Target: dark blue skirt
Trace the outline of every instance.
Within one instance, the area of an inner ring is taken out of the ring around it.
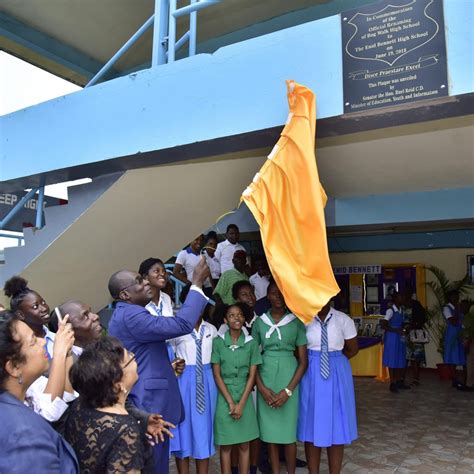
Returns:
[[[443,360],[445,364],[462,365],[466,365],[466,359],[463,344],[460,335],[462,329],[461,326],[455,326],[448,323],[443,338],[444,345]]]
[[[329,352],[330,375],[327,381],[320,376],[320,352],[309,350],[309,367],[300,384],[298,431],[298,439],[303,442],[309,442],[318,447],[328,447],[334,445],[349,444],[358,437],[357,427],[355,397],[351,367],[348,359],[339,351]]]

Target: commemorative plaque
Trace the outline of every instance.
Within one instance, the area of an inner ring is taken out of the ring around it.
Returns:
[[[362,7],[341,14],[343,63],[344,113],[351,113],[379,107],[399,105],[408,102],[448,95],[446,50],[442,0],[387,0],[380,3]]]

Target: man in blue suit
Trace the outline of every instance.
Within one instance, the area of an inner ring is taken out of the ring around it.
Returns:
[[[108,327],[109,334],[120,339],[127,349],[135,354],[138,367],[139,379],[129,395],[137,407],[150,413],[158,413],[166,420],[176,425],[184,419],[184,411],[177,380],[168,355],[166,340],[191,333],[204,309],[208,301],[201,289],[203,283],[211,274],[203,257],[194,271],[191,289],[184,304],[174,318],[152,316],[145,308],[151,299],[151,290],[148,282],[135,272],[123,270],[112,275],[109,281],[109,290],[112,297],[118,302]],[[155,446],[155,473],[160,474],[169,473],[169,438],[164,442]]]

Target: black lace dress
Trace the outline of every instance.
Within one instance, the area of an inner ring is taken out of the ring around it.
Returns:
[[[136,419],[129,415],[123,415],[104,413],[97,410],[83,407],[78,403],[74,403],[71,407],[64,428],[64,436],[74,449],[79,462],[81,474],[123,473],[145,473],[152,472],[152,455],[151,450]]]

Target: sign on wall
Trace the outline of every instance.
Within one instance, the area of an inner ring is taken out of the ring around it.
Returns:
[[[347,113],[387,106],[392,106],[423,99],[430,99],[448,95],[447,69],[443,6],[442,0],[387,0],[376,4],[362,7],[341,14],[343,65],[344,110]]]
[[[371,265],[357,265],[333,266],[333,271],[334,275],[340,275],[361,274],[380,274],[382,271],[382,265],[369,264]]]
[[[38,202],[36,198],[32,198],[26,202],[23,207],[7,225],[3,230],[15,231],[22,232],[24,227],[33,227],[36,220],[36,211],[38,207]],[[18,193],[6,193],[0,194],[0,220],[4,218],[23,197],[27,192],[20,192]],[[47,196],[44,197],[44,207],[64,204],[68,201]]]

